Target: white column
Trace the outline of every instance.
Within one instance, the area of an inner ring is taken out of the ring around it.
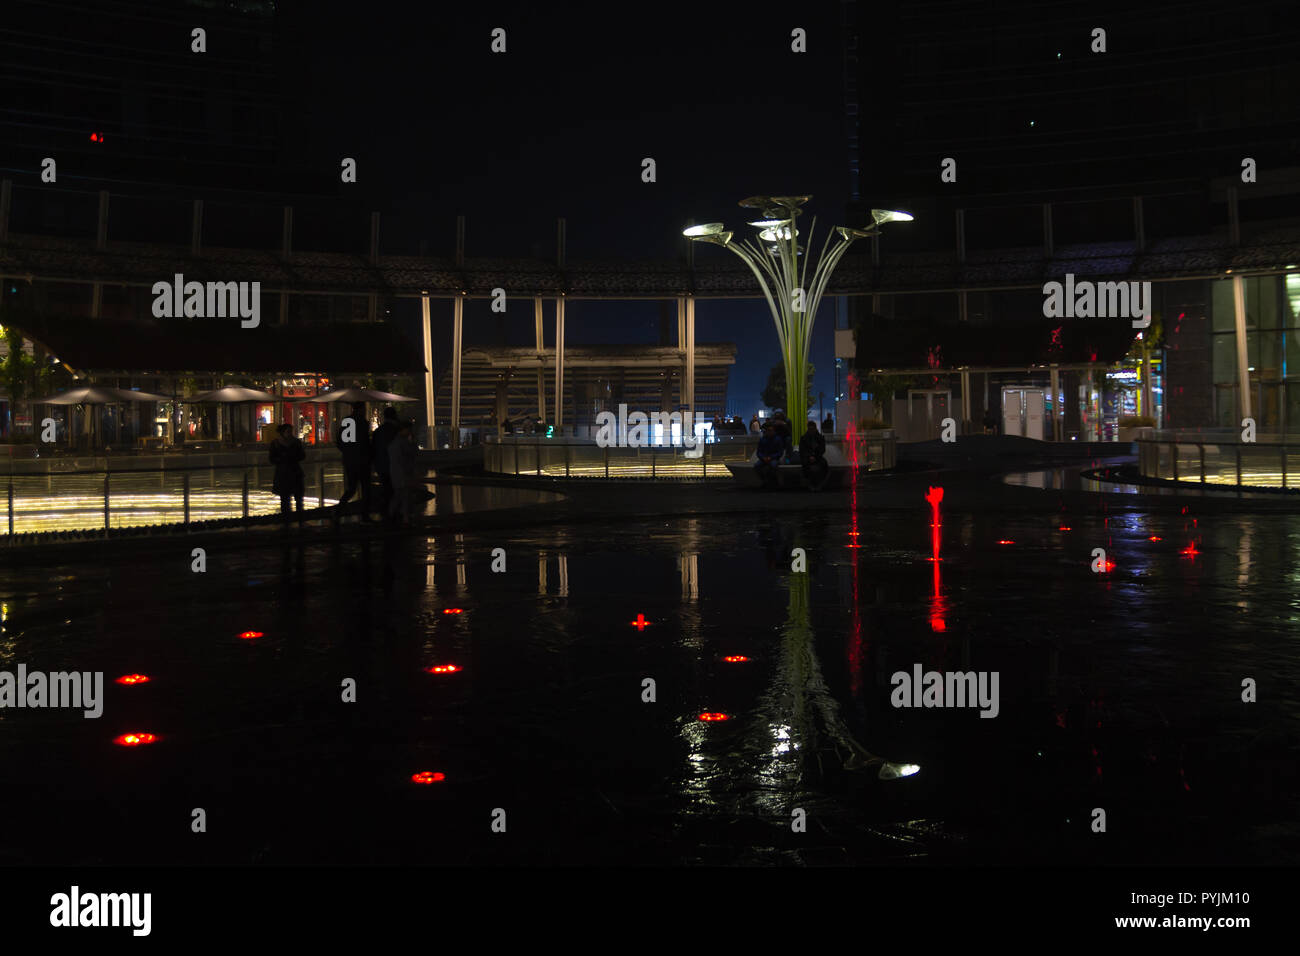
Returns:
[[[565,300],[563,294],[556,299],[556,325],[555,348],[556,356],[555,379],[555,408],[554,423],[557,437],[562,433],[564,402],[564,332]]]
[[[686,407],[684,411],[690,412],[694,421],[695,375],[695,301],[693,296],[686,296],[685,344],[686,360],[682,402]]]
[[[455,298],[454,305],[453,328],[452,385],[451,410],[450,416],[451,448],[459,448],[462,353],[463,331],[463,313],[465,297],[463,293]]]
[[[430,300],[428,294],[421,296],[423,357],[425,369],[425,415],[428,431],[426,441],[431,449],[436,447],[435,409],[435,397],[431,335]]]
[[[537,295],[534,299],[535,309],[535,346],[539,361],[537,373],[537,384],[538,416],[542,421],[546,421],[545,366],[544,335],[543,320],[543,298]]]
[[[963,429],[965,426],[964,422],[970,422],[972,417],[972,407],[970,391],[970,375],[969,371],[962,371],[960,375],[960,383],[962,395],[962,405]]]
[[[1239,410],[1242,418],[1252,417],[1252,400],[1248,366],[1248,348],[1246,326],[1246,315],[1244,297],[1244,283],[1242,275],[1233,275],[1234,310],[1235,314],[1235,333],[1239,391]]]

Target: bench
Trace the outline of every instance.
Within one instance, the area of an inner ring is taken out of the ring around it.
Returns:
[[[727,468],[742,487],[758,488],[762,487],[762,481],[752,462],[737,463],[727,462]],[[777,467],[777,487],[782,488],[806,488],[802,467],[798,464],[783,464]],[[852,467],[847,465],[830,465],[826,479],[822,486],[823,490],[827,490],[842,487],[851,482]]]

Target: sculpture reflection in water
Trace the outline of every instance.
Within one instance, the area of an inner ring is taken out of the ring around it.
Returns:
[[[684,720],[681,732],[688,745],[689,768],[681,790],[690,801],[710,813],[753,814],[769,818],[787,818],[792,806],[807,805],[825,796],[823,784],[831,760],[844,771],[871,774],[881,780],[895,780],[918,773],[919,765],[890,761],[872,752],[859,741],[843,717],[840,704],[827,684],[818,654],[812,617],[812,573],[791,571],[786,574],[788,597],[786,615],[771,656],[772,678],[748,714],[732,715],[732,720],[712,724],[693,719]],[[791,541],[773,540],[770,554],[789,560]],[[776,539],[785,537],[776,527]]]
[[[825,751],[821,744],[825,740],[832,745],[845,770],[874,770],[879,779],[888,780],[913,775],[921,769],[917,765],[888,761],[870,751],[858,741],[842,716],[840,705],[827,686],[817,652],[811,620],[811,575],[807,573],[791,573],[789,577],[789,602],[786,622],[782,629],[781,653],[772,685],[764,700],[786,715],[794,730],[792,750],[804,745],[810,753]]]

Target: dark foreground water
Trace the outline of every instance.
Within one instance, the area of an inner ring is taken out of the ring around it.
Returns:
[[[0,710],[2,862],[859,863],[915,861],[1296,862],[1300,857],[1298,814],[1300,517],[1141,517],[944,517],[937,563],[924,503],[916,514],[737,516],[398,539],[363,544],[210,548],[206,574],[191,573],[187,547],[169,559],[5,571],[0,669],[105,671],[107,704],[100,720],[67,711]],[[891,673],[925,669],[998,672],[999,715],[985,720],[976,709],[901,709],[891,706]],[[154,732],[157,743],[128,750],[111,742],[122,732]],[[881,781],[877,756],[921,771]],[[1117,565],[1108,576],[1090,572],[1096,546]],[[137,671],[151,682],[124,688],[111,680]],[[791,572],[793,548],[806,549],[808,572]],[[1243,679],[1257,682],[1258,703],[1242,702]],[[410,781],[421,770],[446,774],[431,786]],[[193,809],[205,810],[207,833],[192,833]],[[493,548],[505,548],[505,572],[493,572]],[[356,703],[342,702],[344,680],[356,681]],[[1095,809],[1105,810],[1105,833],[1092,832]],[[794,810],[804,810],[806,832],[792,832]],[[700,722],[702,712],[729,714],[728,721]],[[642,700],[647,677],[658,699]]]

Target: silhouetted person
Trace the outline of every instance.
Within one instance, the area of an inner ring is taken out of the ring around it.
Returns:
[[[754,434],[761,434],[760,420],[756,412],[752,417],[749,424],[749,431]]]
[[[418,479],[417,450],[413,436],[413,423],[408,420],[399,423],[397,434],[389,444],[388,448],[390,475],[392,487],[392,500],[389,506],[389,517],[403,524],[410,519]]]
[[[820,433],[814,420],[808,420],[807,429],[799,441],[799,453],[803,474],[811,490],[820,491],[829,473],[829,465],[825,459],[826,443],[824,436]]]
[[[832,415],[828,413],[825,418],[822,424],[822,432],[825,434],[829,434],[834,432],[834,424]]]
[[[384,421],[375,431],[371,438],[372,445],[371,449],[374,468],[380,480],[380,497],[379,506],[381,513],[387,514],[392,503],[393,491],[390,467],[389,446],[398,431],[398,419],[396,410],[390,406],[384,409]]]
[[[757,460],[754,466],[764,489],[774,489],[778,487],[778,469],[784,456],[784,443],[777,433],[773,423],[769,422],[764,424],[757,451]]]
[[[360,487],[363,519],[369,521],[371,509],[371,435],[369,425],[364,413],[364,407],[360,402],[352,405],[351,415],[341,421],[339,435],[335,442],[342,455],[345,487],[339,502],[340,509],[350,500]],[[350,426],[353,433],[351,442],[343,440]]]
[[[983,425],[985,434],[997,434],[997,417],[991,408],[986,410],[983,419]]]
[[[785,416],[784,411],[777,411],[773,417],[773,424],[778,438],[782,441],[783,449],[783,461],[789,461],[793,453],[793,443],[792,426]]]
[[[305,458],[305,449],[302,442],[294,436],[292,426],[286,423],[279,425],[277,438],[272,441],[269,450],[269,460],[275,466],[272,492],[280,496],[282,515],[287,523],[291,513],[290,498],[294,499],[299,521],[302,521],[305,478],[301,463]]]

